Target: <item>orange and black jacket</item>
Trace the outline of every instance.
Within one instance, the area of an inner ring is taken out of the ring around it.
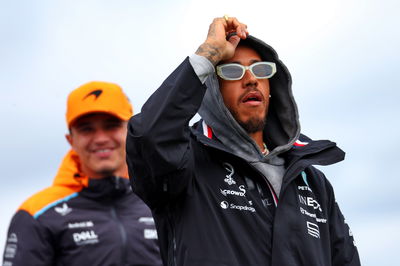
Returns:
[[[102,179],[90,179],[80,173],[79,161],[77,155],[71,150],[64,159],[52,186],[34,195],[22,204],[12,219],[9,229],[3,259],[3,265],[88,265],[162,265],[159,253],[157,235],[151,213],[147,206],[131,191],[128,179],[114,176]]]

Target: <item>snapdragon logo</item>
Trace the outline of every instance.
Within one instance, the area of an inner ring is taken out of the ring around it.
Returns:
[[[254,207],[246,206],[236,205],[231,203],[230,206],[231,209],[236,209],[242,211],[246,211],[255,212],[255,208]]]
[[[229,207],[229,203],[225,201],[222,201],[220,204],[221,208],[226,209]]]
[[[250,206],[247,206],[237,205],[233,203],[230,203],[230,204],[226,201],[222,201],[220,204],[221,208],[224,209],[232,209],[241,211],[245,211],[256,212],[255,208]]]

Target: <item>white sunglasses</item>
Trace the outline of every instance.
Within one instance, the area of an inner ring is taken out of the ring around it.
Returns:
[[[231,63],[219,65],[216,67],[218,76],[225,80],[238,80],[242,79],[244,75],[246,70],[248,70],[258,79],[267,79],[272,77],[276,72],[276,64],[272,62],[257,62],[248,66],[244,66],[240,64],[236,63]]]

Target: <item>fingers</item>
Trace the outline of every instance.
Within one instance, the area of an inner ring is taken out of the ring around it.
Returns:
[[[241,38],[242,39],[246,39],[248,34],[247,25],[242,23],[234,17],[229,17],[225,15],[224,17],[216,18],[213,21],[210,25],[206,40],[201,46],[197,49],[196,54],[206,57],[214,65],[215,65],[222,60],[230,59],[234,54],[236,48]]]
[[[242,39],[245,39],[249,33],[248,34],[247,25],[245,24],[240,22],[237,18],[233,17],[227,17],[226,15],[222,18],[221,18],[225,23],[226,31],[227,33],[236,32],[238,36]]]

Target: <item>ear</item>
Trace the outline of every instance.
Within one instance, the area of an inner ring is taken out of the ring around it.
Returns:
[[[68,142],[71,146],[72,148],[73,146],[73,139],[71,135],[72,134],[66,134],[65,137]]]

